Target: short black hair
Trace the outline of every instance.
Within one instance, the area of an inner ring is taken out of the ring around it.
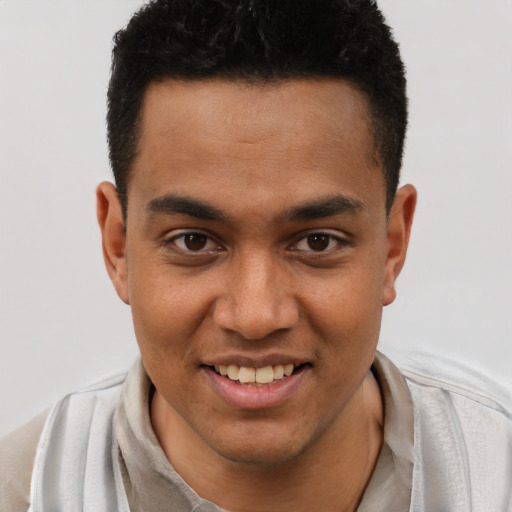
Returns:
[[[386,208],[389,213],[398,186],[407,122],[407,105],[405,72],[398,47],[375,1],[369,0],[153,0],[139,9],[125,28],[114,35],[111,76],[108,91],[107,128],[110,160],[124,216],[127,208],[127,189],[132,165],[137,153],[140,113],[144,94],[150,83],[168,78],[191,80],[218,78],[265,83],[291,79],[328,77],[347,79],[368,97],[376,147],[384,170],[386,182]]]

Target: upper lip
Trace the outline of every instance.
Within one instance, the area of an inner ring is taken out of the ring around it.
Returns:
[[[220,365],[224,366],[235,365],[242,367],[253,368],[260,368],[268,366],[283,365],[292,363],[296,366],[311,362],[306,358],[294,355],[280,354],[253,355],[249,356],[245,354],[227,354],[208,358],[203,363],[203,365],[210,366]]]

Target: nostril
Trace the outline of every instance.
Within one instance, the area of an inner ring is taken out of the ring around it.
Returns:
[[[259,340],[267,337],[276,331],[289,329],[295,326],[299,318],[299,314],[297,304],[293,298],[280,297],[263,301],[250,300],[247,296],[243,295],[235,300],[227,296],[218,299],[214,305],[213,314],[213,319],[216,325],[221,329],[239,333],[242,337],[248,340]]]

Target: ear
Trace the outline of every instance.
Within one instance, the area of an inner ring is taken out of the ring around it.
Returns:
[[[382,302],[384,306],[391,304],[396,298],[395,282],[404,264],[416,205],[417,195],[416,189],[411,185],[405,185],[398,190],[388,220],[388,247],[385,268],[385,279]]]
[[[121,206],[115,186],[111,183],[107,182],[101,182],[96,189],[97,205],[97,217],[101,232],[102,238],[102,246],[104,259],[107,271],[119,297],[128,305],[129,301],[127,278],[126,243],[126,236]]]

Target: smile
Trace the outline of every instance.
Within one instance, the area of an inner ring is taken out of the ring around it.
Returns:
[[[232,364],[227,366],[221,365],[215,365],[214,368],[215,372],[220,375],[228,378],[233,381],[237,381],[241,384],[247,384],[264,385],[273,383],[274,381],[278,381],[290,376],[296,368],[294,364],[290,363],[285,365],[278,364],[273,366],[269,365],[264,367],[256,368],[240,366]]]
[[[269,365],[259,367],[253,366],[240,366],[235,364],[223,365],[202,365],[204,376],[221,399],[230,406],[240,410],[258,410],[276,407],[285,403],[295,395],[307,380],[312,370],[311,362],[294,364],[293,363]]]

